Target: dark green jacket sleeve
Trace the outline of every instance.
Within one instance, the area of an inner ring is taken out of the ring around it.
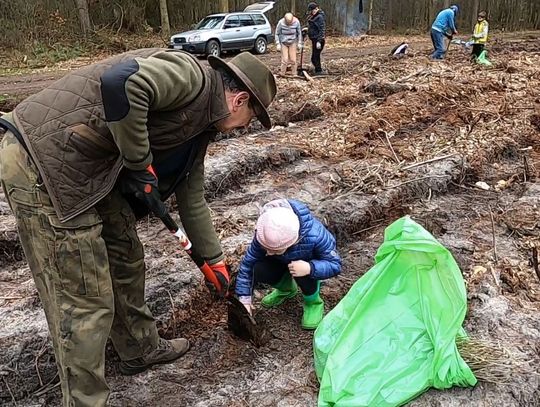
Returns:
[[[116,143],[123,158],[125,167],[134,170],[141,170],[146,168],[152,161],[146,124],[149,112],[154,111],[164,111],[177,109],[191,102],[200,91],[203,85],[203,73],[195,61],[188,55],[182,53],[161,51],[147,58],[139,57],[113,66],[101,76],[101,92],[106,121]]]
[[[224,258],[221,246],[214,228],[209,209],[204,194],[204,160],[208,144],[208,139],[207,137],[195,159],[191,170],[186,179],[182,181],[176,189],[176,197],[182,224],[189,238],[192,242],[194,247],[210,264],[216,263]]]

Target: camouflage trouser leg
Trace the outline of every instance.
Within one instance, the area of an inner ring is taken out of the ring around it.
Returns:
[[[7,132],[0,147],[0,179],[10,205],[16,217],[21,242],[44,308],[55,351],[62,388],[64,406],[104,406],[110,392],[104,377],[104,354],[106,342],[114,322],[113,341],[121,356],[127,359],[137,357],[154,348],[157,343],[157,334],[151,314],[144,304],[144,266],[141,246],[125,208],[125,201],[111,196],[99,206],[88,211],[67,222],[60,223],[52,206],[48,194],[38,186],[38,173],[23,149],[12,134]],[[118,221],[123,210],[124,228],[120,229]],[[134,250],[126,253],[122,250],[128,247]],[[119,202],[117,209],[113,208],[113,202]]]
[[[144,300],[145,286],[145,269],[143,248],[138,238],[135,227],[136,221],[135,217],[127,202],[118,191],[114,190],[95,207],[103,221],[102,237],[106,242],[113,287],[115,304],[115,311],[114,320],[110,336],[116,350],[122,360],[129,360],[137,358],[155,349],[158,342],[158,335],[153,317]]]

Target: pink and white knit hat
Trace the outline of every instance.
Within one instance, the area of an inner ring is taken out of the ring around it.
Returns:
[[[257,222],[256,237],[259,242],[265,249],[278,252],[285,250],[294,244],[298,239],[299,235],[300,223],[298,217],[291,208],[281,207],[272,207],[264,211],[260,216]]]

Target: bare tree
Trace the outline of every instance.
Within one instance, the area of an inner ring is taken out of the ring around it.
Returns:
[[[344,27],[343,32],[347,35],[351,35],[353,34],[354,24],[354,18],[357,4],[357,0],[347,0],[346,2],[344,20]]]
[[[390,30],[392,29],[393,17],[393,0],[387,0],[387,3],[385,13],[387,17],[386,20],[385,28],[386,30]]]
[[[78,11],[79,20],[82,32],[85,38],[92,29],[91,24],[87,0],[75,0],[75,5]]]
[[[159,0],[160,11],[161,23],[161,31],[164,36],[168,38],[170,35],[170,28],[169,17],[168,13],[167,0]]]
[[[226,13],[229,11],[229,7],[228,0],[219,0],[219,11],[222,12]]]
[[[472,17],[472,26],[474,27],[475,23],[476,25],[477,15],[479,11],[479,0],[473,0]]]
[[[368,33],[371,33],[373,21],[373,6],[374,0],[370,0],[369,3],[369,8],[368,27]]]

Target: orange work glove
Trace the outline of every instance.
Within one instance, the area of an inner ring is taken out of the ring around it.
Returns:
[[[219,262],[209,266],[215,274],[220,284],[220,287],[217,287],[205,278],[205,283],[210,292],[217,298],[225,298],[228,293],[230,282],[230,275],[227,266],[223,260]]]

